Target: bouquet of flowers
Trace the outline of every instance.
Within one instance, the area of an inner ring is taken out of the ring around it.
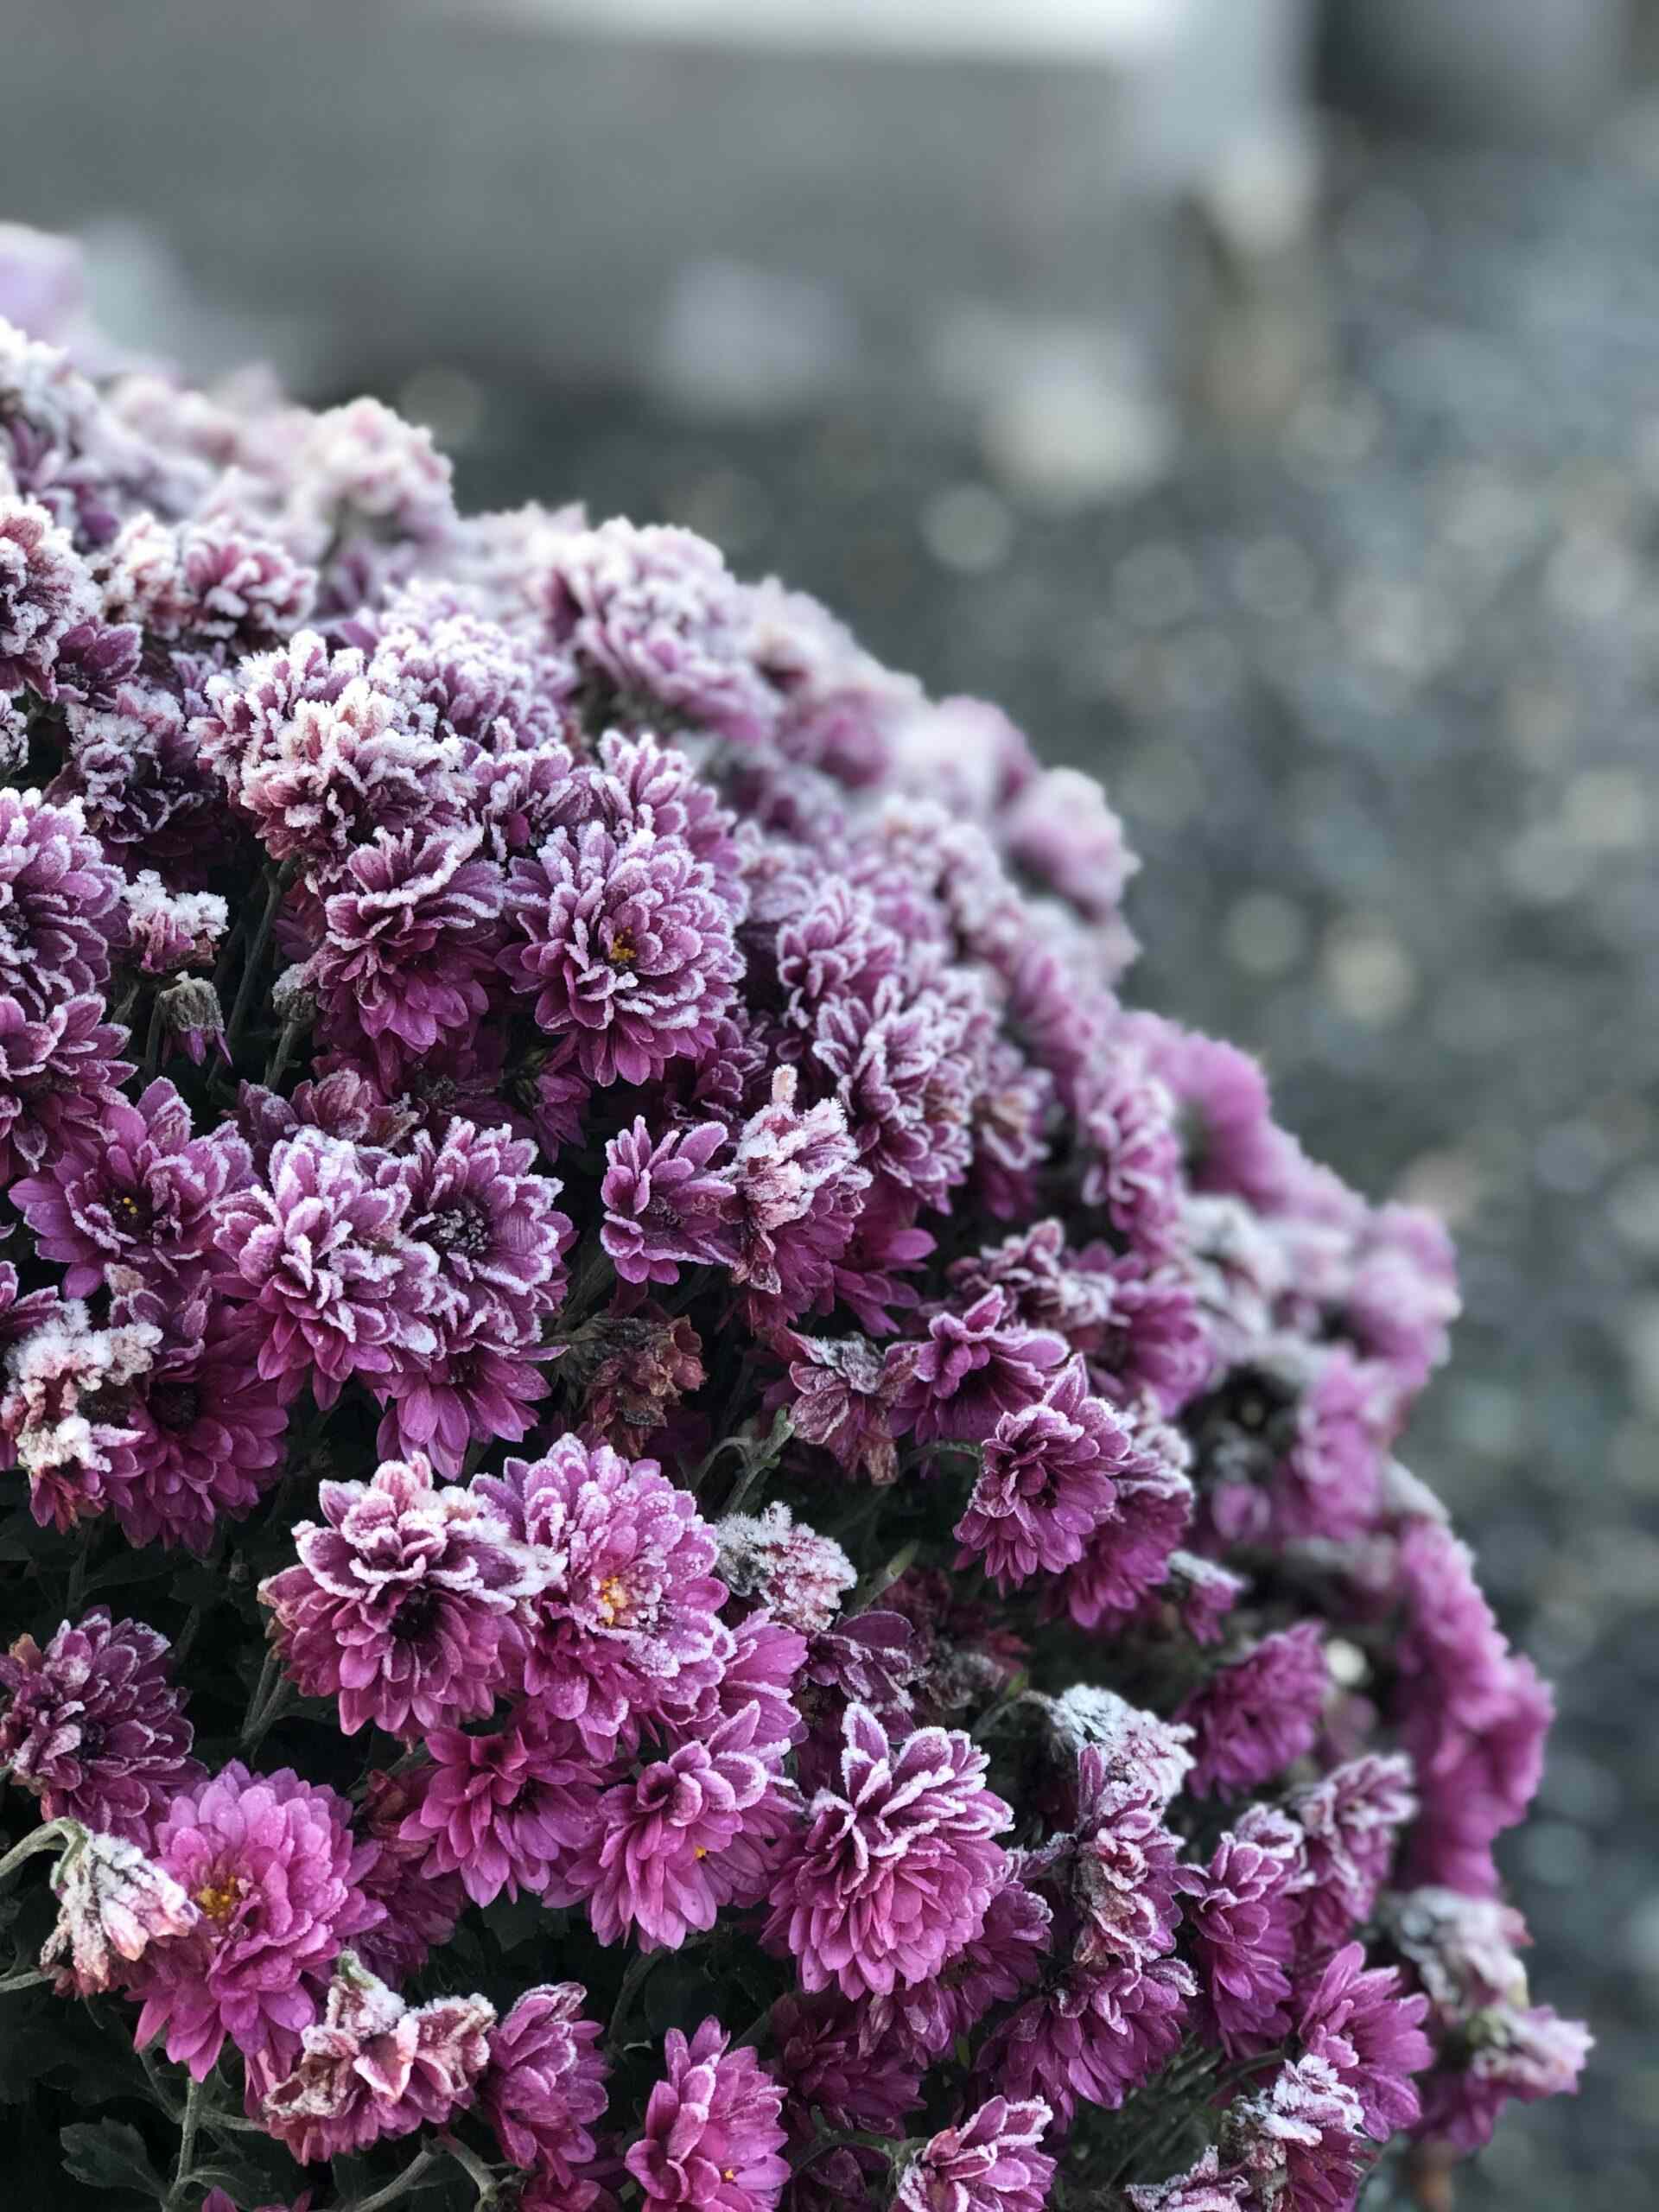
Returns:
[[[565,511],[462,517],[429,437],[371,400],[313,413],[251,382],[210,395],[135,369],[102,375],[0,323],[0,1166],[10,1240],[0,1274],[6,1656],[0,1657],[0,2069],[36,2171],[180,2212],[270,2206],[950,2212],[1341,2212],[1379,2161],[1402,2174],[1483,2143],[1504,2101],[1571,2088],[1588,2038],[1530,1998],[1491,1853],[1536,1785],[1550,1699],[1500,1632],[1440,1504],[1394,1454],[1457,1306],[1446,1238],[1419,1211],[1369,1205],[1298,1148],[1248,1057],[1127,1003],[1128,852],[1099,785],[1039,760],[994,707],[925,696],[798,594],[739,582],[698,537]]]

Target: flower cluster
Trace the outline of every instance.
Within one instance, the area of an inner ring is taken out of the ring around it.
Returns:
[[[111,2079],[111,2027],[141,2052],[120,2094],[179,2112],[216,2207],[395,2201],[443,2164],[491,2203],[716,2212],[1038,2212],[1065,2180],[1122,2212],[1345,2212],[1389,2146],[1483,2143],[1504,2103],[1572,2087],[1587,2038],[1529,1997],[1492,1854],[1536,1786],[1550,1700],[1482,1599],[1471,1559],[1397,1452],[1458,1303],[1446,1239],[1422,1214],[1369,1205],[1302,1154],[1247,1058],[1126,1003],[1128,849],[1097,785],[1041,762],[1001,715],[885,671],[810,601],[738,580],[699,538],[567,512],[461,518],[430,441],[370,400],[316,415],[250,385],[212,397],[131,372],[91,381],[63,353],[0,326],[0,1173],[13,1228],[0,1278],[0,1435],[19,1632],[0,1664],[5,1879],[51,1849],[56,1921],[0,1979],[67,2021],[42,2041]]]

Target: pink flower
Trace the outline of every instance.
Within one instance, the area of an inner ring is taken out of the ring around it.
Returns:
[[[1334,1949],[1370,1912],[1393,1860],[1399,1834],[1416,1810],[1410,1761],[1401,1755],[1369,1754],[1340,1767],[1288,1800],[1288,1809],[1303,1830],[1309,1885],[1297,1899],[1300,1919],[1299,1941],[1315,1955]]]
[[[714,1687],[732,1649],[732,1634],[717,1618],[726,1592],[713,1574],[716,1546],[689,1494],[668,1482],[652,1460],[626,1461],[608,1448],[565,1435],[533,1464],[509,1459],[500,1478],[479,1477],[474,1490],[533,1552],[542,1580],[531,1595],[523,1666],[524,1691],[555,1716],[575,1722],[591,1753],[608,1757],[618,1737],[636,1741],[640,1723]]]
[[[832,1284],[835,1267],[850,1240],[871,1176],[859,1162],[841,1105],[827,1099],[801,1113],[794,1106],[798,1077],[791,1067],[774,1071],[770,1103],[750,1117],[738,1135],[731,1169],[734,1187],[733,1279],[747,1287],[744,1309],[756,1328],[779,1325],[814,1305]]]
[[[1129,1452],[1129,1432],[1103,1400],[1090,1395],[1083,1360],[1074,1358],[1051,1380],[1043,1397],[1001,1416],[984,1444],[982,1467],[965,1514],[956,1528],[958,1567],[977,1561],[1002,1590],[1026,1581],[1039,1571],[1055,1574],[1080,1559],[1091,1532],[1113,1515],[1116,1493],[1111,1471]]]
[[[379,1921],[383,1909],[365,1897],[360,1884],[377,1847],[353,1841],[348,1805],[332,1790],[303,1782],[290,1770],[260,1777],[235,1761],[197,1789],[175,1796],[156,1829],[156,1863],[189,1895],[200,1915],[188,1936],[149,1948],[129,1983],[143,2006],[135,2038],[142,2046],[165,2030],[167,2054],[201,2081],[211,2069],[228,2034],[245,2056],[285,2065],[314,2010],[341,1944]]]
[[[723,1906],[753,1904],[763,1896],[797,1811],[796,1792],[778,1775],[775,1760],[785,1746],[760,1740],[762,1707],[753,1703],[604,1793],[588,1840],[565,1871],[569,1888],[586,1900],[594,1935],[607,1945],[634,1931],[642,1948],[678,1948],[693,1930],[708,1931]]]
[[[1199,1794],[1242,1792],[1273,1779],[1310,1749],[1314,1740],[1329,1683],[1319,1623],[1308,1621],[1264,1638],[1239,1661],[1221,1669],[1180,1707],[1176,1719],[1194,1730],[1194,1767],[1190,1786]]]
[[[1256,2054],[1281,2040],[1287,2024],[1296,1913],[1294,1892],[1304,1876],[1297,1825],[1282,1814],[1262,1806],[1250,1808],[1234,1831],[1222,1835],[1206,1867],[1183,1868],[1179,1885],[1189,1899],[1191,1955],[1196,1959],[1203,1992],[1205,2031],[1231,2058]]]
[[[48,510],[30,500],[0,496],[0,695],[10,695],[26,686],[47,701],[57,696],[53,671],[65,634],[95,614],[99,601],[92,582],[67,531],[57,526]]]
[[[600,1239],[624,1282],[673,1283],[682,1266],[729,1262],[733,1249],[730,1220],[734,1197],[728,1175],[711,1164],[728,1140],[724,1125],[715,1121],[671,1130],[654,1141],[644,1118],[637,1116],[631,1128],[620,1131],[607,1141],[601,1193],[606,1211]]]
[[[425,1739],[434,1764],[410,1778],[416,1802],[397,1832],[403,1844],[424,1849],[423,1868],[429,1876],[457,1875],[473,1903],[487,1906],[503,1890],[514,1897],[521,1889],[563,1904],[575,1897],[570,1862],[593,1839],[607,1772],[584,1753],[574,1728],[525,1707],[496,1733],[472,1736],[453,1728],[435,1728]]]
[[[342,1727],[350,1735],[371,1721],[394,1734],[410,1734],[486,1713],[508,1672],[504,1639],[513,1635],[517,1607],[540,1587],[543,1568],[480,1496],[462,1489],[435,1487],[429,1464],[419,1458],[385,1463],[370,1483],[324,1483],[318,1493],[324,1521],[296,1525],[297,1564],[266,1580],[259,1595],[275,1615],[274,1635],[291,1676],[304,1695],[338,1697]]]
[[[786,2134],[779,2120],[784,2093],[747,2049],[728,2052],[728,2035],[712,2017],[702,2023],[689,2043],[680,2031],[670,2029],[664,2044],[665,2076],[652,2088],[646,2107],[644,2135],[626,2152],[626,2168],[641,2187],[645,2205],[684,2208],[684,2212],[772,2212],[791,2170],[780,2153]]]
[[[302,2164],[331,2158],[443,2122],[473,2102],[477,2082],[489,2058],[495,2011],[483,1997],[437,1999],[414,2008],[378,1980],[348,1950],[341,1954],[327,1992],[323,2018],[302,2030],[293,2069],[272,2081],[270,2067],[259,2115],[267,2130]]]
[[[903,1377],[893,1417],[896,1435],[912,1429],[918,1443],[944,1438],[982,1442],[992,1435],[1000,1420],[1030,1405],[1045,1393],[1048,1371],[1059,1367],[1068,1355],[1064,1339],[1052,1332],[1030,1329],[1013,1320],[1003,1292],[992,1288],[959,1313],[947,1311],[933,1317],[926,1339],[888,1354]]]
[[[848,1998],[881,1993],[931,1977],[978,1934],[1006,1870],[1006,1856],[994,1839],[1011,1822],[1011,1809],[983,1786],[988,1761],[964,1734],[936,1728],[918,1729],[894,1749],[872,1711],[855,1703],[844,1715],[840,1791],[821,1788],[809,1808],[808,1824],[773,1883],[767,1938],[795,1956],[804,1987],[813,1992],[837,1984]]]
[[[308,1376],[320,1407],[331,1407],[351,1376],[385,1376],[403,1359],[431,1354],[437,1342],[429,1318],[437,1281],[436,1255],[406,1234],[409,1189],[398,1179],[378,1179],[357,1147],[312,1128],[304,1128],[271,1150],[268,1185],[232,1192],[217,1209],[216,1237],[223,1264],[217,1283],[227,1294],[252,1301],[264,1320],[257,1361],[262,1376]]]
[[[794,1519],[787,1505],[775,1501],[760,1516],[729,1515],[716,1524],[720,1576],[734,1596],[754,1599],[766,1605],[774,1618],[789,1627],[809,1634],[830,1627],[859,1577],[842,1546]]]
[[[1043,2212],[1056,2162],[1039,2147],[1053,2115],[1040,2098],[1015,2103],[995,2095],[963,2123],[932,2136],[903,2171],[893,2200],[895,2212]]]
[[[561,2193],[559,2201],[573,2212],[588,2212],[599,2192],[578,2171],[594,2158],[595,2143],[591,2125],[605,2113],[607,2063],[598,2050],[601,2027],[582,2014],[587,1992],[576,1982],[538,1986],[522,1993],[491,2034],[489,2063],[480,2087],[480,2104],[507,2158]]]
[[[1374,2154],[1365,2139],[1362,2102],[1325,2058],[1310,2054],[1281,2067],[1265,2088],[1235,2102],[1225,2118],[1223,2142],[1224,2155],[1234,2158],[1249,2177],[1254,2203],[1285,2204],[1298,2212],[1351,2212],[1359,2178]]]
[[[137,1621],[113,1622],[108,1608],[98,1605],[73,1624],[66,1620],[43,1650],[25,1635],[0,1660],[0,1760],[16,1782],[39,1796],[46,1819],[70,1816],[88,1827],[147,1847],[156,1818],[172,1797],[202,1777],[205,1770],[189,1756],[194,1733],[171,1681],[168,1642],[154,1630]]]
[[[712,1047],[715,1021],[726,1012],[743,967],[734,941],[732,912],[715,887],[712,872],[682,840],[641,827],[617,838],[592,821],[575,834],[556,830],[533,859],[516,859],[511,865],[506,894],[509,941],[499,963],[515,989],[535,997],[535,1020],[549,1035],[574,1037],[582,1072],[597,1084],[651,1081],[678,1057],[702,1058]]]
[[[1428,2008],[1425,1996],[1400,1994],[1401,1974],[1394,1968],[1366,1970],[1363,1947],[1356,1942],[1336,1953],[1311,1986],[1298,1992],[1296,2032],[1304,2050],[1325,2060],[1343,2083],[1359,2096],[1366,2133],[1379,2142],[1414,2125],[1420,2115],[1420,2102],[1409,2077],[1428,2068],[1433,2053],[1421,2024]]]
[[[1164,1959],[1143,1967],[1127,1965],[1071,1971],[1052,1989],[1027,2001],[981,2047],[979,2076],[1045,2099],[1060,2126],[1068,2126],[1079,2100],[1114,2111],[1168,2061],[1180,2044],[1196,1984],[1189,1970],[1178,1960]]]

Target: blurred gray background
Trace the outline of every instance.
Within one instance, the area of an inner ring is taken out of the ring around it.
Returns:
[[[371,383],[449,442],[470,503],[565,499],[694,524],[749,573],[773,569],[825,597],[882,653],[931,685],[998,697],[1046,753],[1101,772],[1147,862],[1132,893],[1144,996],[1264,1053],[1286,1117],[1351,1179],[1439,1205],[1460,1237],[1468,1312],[1408,1451],[1459,1511],[1509,1629],[1559,1681],[1562,1713],[1538,1815],[1507,1853],[1545,1998],[1590,2018],[1600,2040],[1580,2100],[1514,2115],[1457,2202],[1509,2212],[1636,2212],[1659,2190],[1659,35],[1637,0],[149,0],[144,7],[0,0],[0,215],[86,233],[99,314],[127,341],[210,371],[263,353],[311,395]]]

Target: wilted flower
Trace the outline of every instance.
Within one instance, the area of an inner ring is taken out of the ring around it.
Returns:
[[[893,2202],[905,2212],[1042,2212],[1056,2162],[1039,2148],[1052,2114],[1041,2099],[1012,2103],[999,2095],[984,2103],[967,2121],[933,2135],[903,2172]]]
[[[60,1903],[58,1921],[41,1955],[41,1967],[54,1974],[59,1993],[89,1996],[106,1990],[156,1942],[189,1936],[200,1913],[182,1886],[131,1841],[118,1835],[73,1828],[52,1871],[52,1886]]]

